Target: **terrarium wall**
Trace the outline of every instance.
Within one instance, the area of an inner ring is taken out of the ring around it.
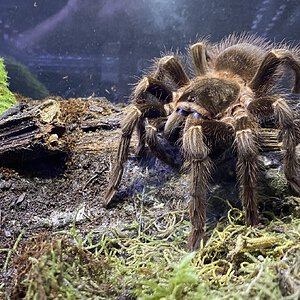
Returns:
[[[152,58],[160,55],[162,51],[177,50],[184,50],[186,45],[204,36],[215,42],[234,32],[248,32],[277,41],[300,40],[300,6],[297,0],[234,1],[216,0],[152,0],[148,1],[132,0],[84,0],[54,0],[50,1],[42,0],[31,1],[15,0],[0,0],[0,55],[18,62],[28,68],[41,83],[38,91],[24,88],[20,71],[18,76],[8,65],[8,72],[11,77],[11,88],[15,91],[36,99],[41,98],[48,93],[62,96],[66,98],[73,97],[104,96],[115,102],[126,102],[131,89],[131,85],[150,64]]]

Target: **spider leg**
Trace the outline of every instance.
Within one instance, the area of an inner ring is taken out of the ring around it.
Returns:
[[[233,117],[235,121],[234,128],[235,126],[235,139],[234,144],[237,151],[237,174],[240,187],[240,198],[242,201],[244,209],[246,213],[246,223],[253,226],[258,224],[257,194],[257,178],[259,167],[257,158],[259,151],[257,140],[257,129],[255,124],[247,114],[246,109],[240,106],[233,111]]]
[[[282,74],[278,70],[279,65],[286,65],[294,71],[295,79],[292,91],[294,93],[300,93],[300,61],[292,51],[285,49],[274,49],[266,55],[249,85],[257,95],[261,95],[270,91],[278,79],[278,75]]]
[[[172,100],[172,96],[170,91],[163,81],[167,75],[178,87],[182,87],[189,83],[189,79],[182,65],[176,56],[171,55],[169,56],[165,56],[159,59],[157,63],[156,70],[151,77],[146,77],[146,84],[143,79],[138,85],[134,91],[133,96],[134,101],[138,101],[145,98],[145,85],[147,85],[147,91],[156,97],[160,101],[164,104],[170,103]],[[145,136],[146,134],[144,121],[142,120],[137,123],[138,144],[137,151],[137,156],[144,156],[145,152]]]
[[[204,237],[204,232],[206,217],[206,206],[208,189],[212,165],[209,155],[210,150],[204,142],[204,138],[201,121],[189,116],[187,119],[182,139],[185,158],[190,164],[190,180],[191,184],[190,189],[190,194],[189,211],[192,228],[191,232],[189,236],[188,247],[193,250],[195,250],[199,248],[201,241]]]
[[[170,78],[178,87],[182,87],[188,84],[190,80],[189,79],[182,65],[177,57],[173,55],[169,55],[171,56],[165,56],[160,59],[157,64],[157,69],[154,75],[154,77],[160,80],[164,79],[166,76]]]
[[[112,172],[110,180],[104,200],[105,202],[105,207],[109,205],[119,186],[124,170],[124,165],[127,160],[131,137],[134,129],[138,126],[139,146],[140,150],[144,147],[145,139],[143,134],[145,118],[153,118],[166,116],[166,112],[163,105],[163,101],[171,101],[172,97],[172,93],[166,88],[164,84],[157,80],[150,77],[144,77],[137,86],[134,92],[135,99],[135,103],[130,109],[123,121],[121,126],[122,134],[118,149],[116,162]],[[150,99],[147,99],[148,93],[154,97]],[[160,97],[162,97],[159,103]]]
[[[168,165],[178,169],[181,165],[174,157],[174,154],[169,151],[170,149],[165,145],[159,137],[158,139],[158,133],[162,131],[166,122],[166,118],[160,118],[158,119],[148,120],[148,124],[146,125],[146,129],[145,140],[151,151],[155,156]]]
[[[134,89],[132,94],[131,97],[134,103],[144,103],[148,101],[149,95],[149,94],[153,96],[160,102],[164,104],[172,101],[172,93],[168,87],[161,81],[155,77],[149,76],[144,76],[146,77],[142,78]]]
[[[124,169],[124,165],[127,160],[129,149],[129,145],[134,128],[137,128],[138,140],[138,152],[141,156],[145,152],[146,132],[145,123],[145,119],[150,118],[154,118],[166,116],[166,112],[163,105],[169,103],[173,100],[173,95],[169,88],[162,81],[166,75],[181,88],[189,82],[189,79],[185,72],[183,67],[179,61],[175,56],[165,56],[160,59],[157,64],[157,69],[152,76],[147,76],[142,79],[135,88],[132,94],[133,103],[135,104],[129,111],[122,124],[122,135],[118,150],[116,163],[113,169],[111,178],[105,197],[105,206],[108,206],[116,192],[122,177]],[[157,142],[153,139],[153,135],[148,134],[147,138],[150,146],[153,148],[155,144],[159,146]],[[170,158],[162,156],[162,148],[158,153],[159,156],[166,161],[170,162]]]
[[[144,157],[146,154],[145,136],[146,135],[145,124],[144,118],[140,118],[137,123],[136,125],[138,140],[138,145],[136,149],[136,153],[137,157]]]
[[[200,43],[193,44],[190,48],[192,58],[196,71],[196,73],[199,77],[208,73],[209,69],[207,61],[206,48],[204,43],[202,42],[198,42]]]
[[[132,95],[132,99],[134,103],[140,103],[140,104],[149,102],[149,95],[155,97],[151,101],[156,101],[162,104],[168,103],[172,101],[172,93],[168,87],[161,81],[154,77],[146,76],[140,81],[134,90]],[[146,154],[145,141],[145,133],[146,135],[144,120],[146,118],[140,118],[136,124],[138,139],[138,144],[136,152],[138,156],[142,157]]]
[[[280,130],[280,137],[282,140],[282,148],[285,150],[284,155],[284,172],[287,179],[292,188],[300,195],[300,161],[297,157],[296,151],[296,147],[300,142],[300,131],[299,126],[295,123],[292,109],[288,105],[284,99],[279,97],[263,97],[265,98],[260,98],[254,101],[249,104],[248,109],[252,114],[257,116],[261,119],[267,118],[271,116],[275,116],[279,126]]]

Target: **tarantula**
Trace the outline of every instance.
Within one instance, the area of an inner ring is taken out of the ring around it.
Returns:
[[[206,218],[206,203],[212,169],[211,154],[217,150],[233,148],[237,158],[236,172],[240,188],[240,196],[246,216],[246,224],[253,226],[258,224],[257,186],[259,143],[258,132],[261,122],[274,118],[280,130],[279,138],[282,142],[284,173],[290,185],[296,192],[300,194],[300,162],[296,155],[296,147],[300,140],[300,131],[294,119],[294,113],[287,103],[284,95],[279,92],[279,82],[287,69],[292,69],[294,76],[293,93],[300,93],[300,50],[284,44],[277,45],[252,35],[245,34],[240,36],[232,35],[217,44],[211,44],[205,39],[190,46],[189,53],[193,68],[192,79],[187,74],[192,71],[186,68],[180,60],[179,55],[168,55],[156,60],[154,70],[140,80],[132,92],[133,103],[122,124],[122,133],[116,161],[105,197],[105,205],[110,203],[119,186],[128,154],[131,137],[136,127],[139,141],[137,152],[143,154],[147,146],[156,157],[171,166],[176,166],[176,161],[165,148],[158,133],[170,144],[181,146],[184,160],[190,167],[190,191],[189,212],[192,228],[188,243],[190,249],[197,249],[204,236],[204,229]]]

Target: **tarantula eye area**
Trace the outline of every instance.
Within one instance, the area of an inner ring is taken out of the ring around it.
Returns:
[[[187,90],[183,91],[178,100],[178,102],[195,102],[197,99],[196,95],[192,92],[191,92],[189,88]]]
[[[206,116],[198,112],[194,111],[193,110],[192,115],[193,117],[199,119],[209,120],[210,119]]]
[[[190,94],[187,99],[188,102],[195,102],[196,100],[196,96],[191,94]]]
[[[183,116],[187,116],[191,113],[189,111],[185,110],[182,108],[177,108],[176,112],[181,115]]]

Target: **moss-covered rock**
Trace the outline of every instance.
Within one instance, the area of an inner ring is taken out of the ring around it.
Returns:
[[[16,100],[14,94],[9,90],[8,85],[8,80],[7,73],[5,69],[4,61],[1,57],[0,59],[0,114],[7,110],[10,107],[15,104]]]

